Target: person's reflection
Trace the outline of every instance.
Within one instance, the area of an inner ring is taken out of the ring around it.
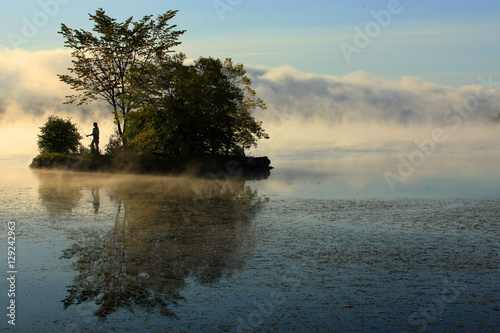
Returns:
[[[94,214],[98,214],[99,213],[100,203],[100,188],[97,186],[91,188],[91,192],[93,200]]]
[[[76,258],[75,268],[79,271],[72,285],[68,287],[69,293],[64,301],[64,308],[85,302],[93,302],[99,306],[94,314],[103,319],[115,311],[139,307],[147,311],[159,310],[162,314],[175,316],[170,307],[182,298],[181,294],[186,278],[193,276],[200,284],[217,283],[220,278],[242,268],[248,251],[241,251],[241,248],[251,243],[252,237],[249,233],[249,223],[263,202],[243,181],[187,180],[137,177],[137,181],[130,181],[114,184],[106,187],[111,200],[117,203],[117,213],[108,217],[114,225],[107,234],[96,233],[92,230],[83,233],[84,237],[64,253],[64,258]]]

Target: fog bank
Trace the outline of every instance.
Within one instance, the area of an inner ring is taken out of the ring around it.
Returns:
[[[303,73],[285,65],[278,68],[246,67],[253,82],[253,87],[268,106],[267,110],[258,110],[254,112],[255,119],[263,121],[263,126],[271,136],[271,140],[260,140],[258,149],[251,153],[275,156],[290,157],[297,153],[314,152],[327,156],[340,153],[362,153],[371,152],[388,154],[413,150],[416,142],[432,138],[433,129],[441,129],[447,138],[436,145],[436,152],[477,151],[496,149],[500,140],[500,126],[490,120],[500,114],[500,91],[492,77],[471,78],[471,85],[458,88],[443,86],[427,82],[417,77],[404,77],[397,81],[385,80],[360,71],[341,77]],[[94,121],[99,122],[102,135],[101,148],[105,146],[114,130],[112,115],[107,105],[97,103],[87,106],[65,105],[65,96],[72,93],[67,85],[59,81],[57,74],[67,73],[67,69],[71,64],[70,53],[63,49],[34,52],[19,50],[0,49],[0,155],[25,154],[37,154],[36,141],[39,128],[50,114],[71,118],[81,128],[81,134],[90,133]],[[85,138],[81,141],[86,145],[91,141]]]

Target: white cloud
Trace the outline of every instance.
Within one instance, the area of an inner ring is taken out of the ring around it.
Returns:
[[[61,49],[46,51],[31,52],[20,49],[12,50],[5,48],[0,50],[0,120],[21,121],[27,116],[43,117],[47,114],[71,115],[87,117],[93,114],[95,107],[76,107],[76,105],[64,105],[66,95],[72,94],[70,88],[58,79],[57,74],[67,73],[67,68],[71,66],[70,54],[67,50]]]
[[[339,150],[374,151],[406,149],[416,141],[428,138],[435,127],[445,128],[450,138],[449,144],[473,147],[480,147],[499,142],[499,128],[487,123],[489,119],[500,112],[500,89],[488,89],[478,84],[455,88],[434,84],[414,76],[404,77],[396,81],[379,78],[362,71],[354,72],[342,77],[304,73],[287,66],[275,68],[255,67],[247,68],[252,78],[253,87],[268,106],[267,110],[255,112],[255,118],[264,121],[264,127],[272,136],[271,140],[261,142],[261,151],[278,151]],[[65,117],[70,116],[84,128],[95,120],[103,124],[103,144],[114,127],[110,113],[97,104],[86,107],[62,104],[71,91],[64,83],[60,82],[56,74],[66,73],[70,63],[69,51],[60,49],[49,51],[31,52],[20,50],[0,49],[0,130],[4,141],[17,133],[21,137],[11,140],[31,151],[35,144],[26,142],[26,138],[35,138],[48,113]],[[0,147],[0,153],[6,154],[8,146],[4,145]]]
[[[343,77],[327,76],[301,73],[289,67],[282,67],[271,69],[256,68],[249,69],[255,88],[262,99],[267,103],[271,110],[279,110],[283,113],[307,119],[315,116],[333,124],[344,122],[359,122],[366,123],[375,122],[385,124],[411,125],[432,124],[446,124],[454,114],[468,113],[467,121],[486,121],[500,113],[500,89],[491,90],[478,84],[459,88],[448,87],[426,82],[418,77],[404,77],[397,81],[390,81],[372,76],[362,71],[351,73]],[[265,117],[266,111],[257,115]]]
[[[500,89],[492,89],[479,84],[456,88],[434,84],[413,76],[404,77],[396,82],[375,77],[362,71],[354,72],[342,77],[308,74],[299,72],[290,67],[270,68],[249,68],[255,90],[268,106],[267,110],[255,112],[256,119],[263,120],[263,125],[272,137],[269,141],[262,141],[256,153],[278,155],[284,158],[299,153],[303,156],[328,157],[341,153],[364,153],[371,152],[391,154],[416,150],[416,143],[431,138],[434,129],[442,129],[448,138],[436,146],[436,152],[452,152],[497,149],[500,141],[500,127],[489,120],[500,112]]]
[[[47,116],[51,114],[57,115],[65,118],[69,117],[80,126],[85,127],[90,131],[93,120],[102,107],[98,105],[79,107],[75,105],[65,105],[65,96],[71,93],[69,87],[58,79],[57,74],[63,74],[71,64],[70,54],[67,50],[61,49],[46,51],[31,52],[19,49],[13,50],[2,48],[0,53],[0,155],[21,154],[35,154],[37,135]],[[111,132],[112,120],[108,119],[110,115],[106,114],[102,119],[104,136]]]

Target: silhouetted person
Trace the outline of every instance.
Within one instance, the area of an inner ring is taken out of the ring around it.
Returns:
[[[99,130],[97,122],[94,122],[94,127],[92,133],[92,134],[87,135],[87,137],[92,136],[93,138],[91,145],[92,149],[95,149],[96,152],[99,153],[99,146],[98,148],[99,142]]]

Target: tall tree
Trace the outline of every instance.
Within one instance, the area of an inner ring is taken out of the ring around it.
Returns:
[[[72,49],[73,67],[68,68],[70,75],[58,75],[60,80],[70,85],[76,93],[68,97],[68,104],[77,101],[78,105],[89,104],[96,100],[105,100],[111,107],[118,133],[122,139],[125,147],[127,144],[125,135],[129,116],[132,111],[137,108],[137,101],[141,96],[135,94],[136,90],[130,89],[132,73],[137,76],[146,75],[151,67],[162,63],[168,58],[172,48],[180,43],[177,39],[186,31],[174,30],[177,25],[170,25],[169,21],[176,15],[177,11],[170,11],[158,16],[155,21],[151,15],[145,16],[138,22],[134,22],[132,17],[121,23],[107,15],[103,9],[99,8],[94,15],[89,14],[90,20],[95,22],[92,32],[81,29],[72,29],[63,24],[59,33],[65,37],[65,46]]]

